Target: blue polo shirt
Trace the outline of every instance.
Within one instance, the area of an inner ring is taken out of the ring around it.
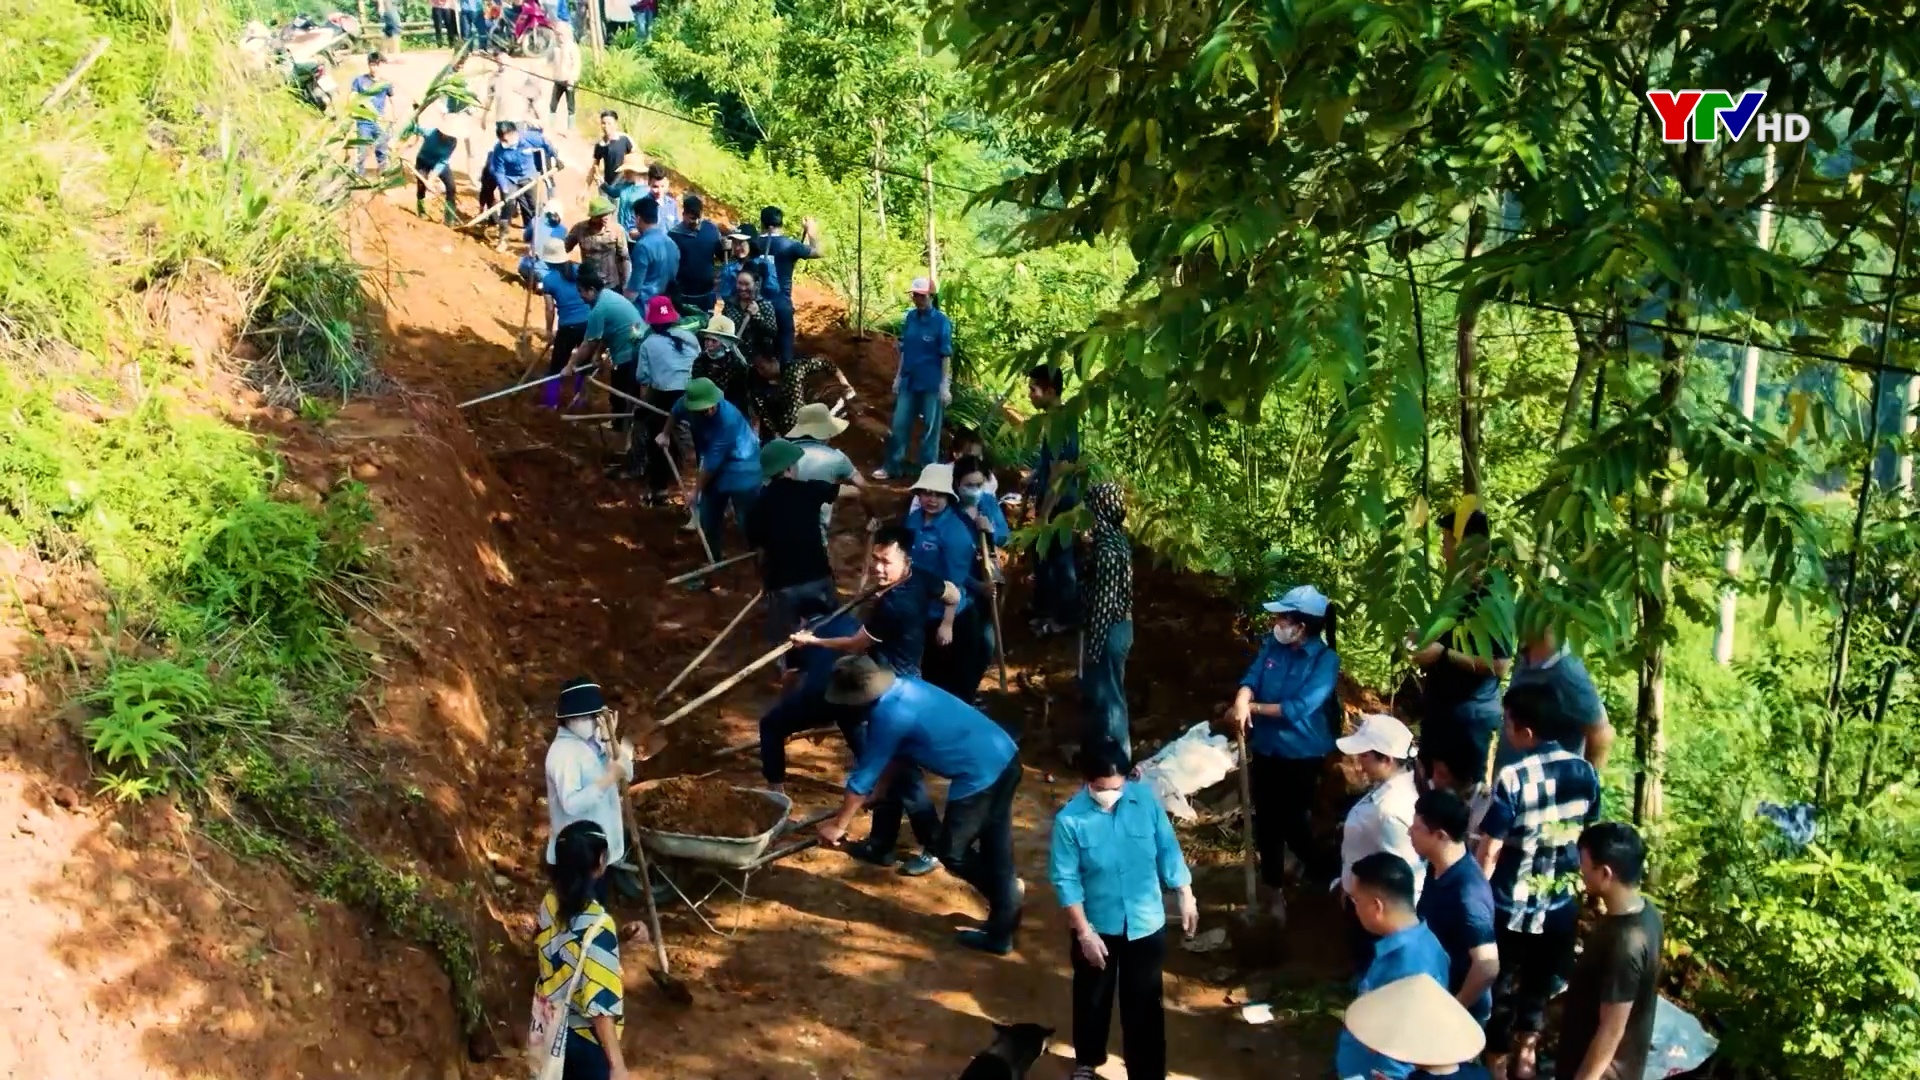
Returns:
[[[1374,958],[1360,982],[1358,993],[1363,994],[1412,975],[1426,974],[1443,986],[1447,985],[1449,961],[1446,951],[1425,924],[1417,922],[1413,926],[1380,939],[1375,945]],[[1415,1065],[1398,1061],[1368,1049],[1342,1027],[1338,1038],[1335,1063],[1339,1080],[1372,1080],[1376,1072],[1392,1080],[1403,1080],[1412,1074]]]
[[[1063,907],[1080,903],[1090,924],[1101,934],[1139,940],[1160,931],[1166,923],[1163,891],[1189,885],[1192,878],[1165,810],[1146,785],[1126,781],[1112,812],[1103,811],[1084,788],[1056,815],[1051,839],[1049,873],[1058,901]]]
[[[922,571],[956,586],[962,593],[956,612],[966,610],[972,601],[967,589],[978,557],[974,531],[963,516],[951,506],[931,517],[922,509],[911,510],[904,525],[916,535],[911,560],[916,572]],[[937,599],[927,609],[926,619],[932,620],[942,618],[945,608]]]
[[[540,287],[542,292],[553,299],[556,307],[556,327],[582,325],[588,321],[591,310],[580,296],[576,283],[567,279],[550,264],[543,264],[540,273]]]
[[[1331,754],[1336,747],[1326,711],[1335,689],[1340,662],[1336,653],[1317,634],[1294,645],[1282,645],[1269,634],[1263,635],[1260,650],[1238,685],[1252,689],[1254,703],[1280,706],[1280,717],[1254,715],[1249,741],[1252,752],[1289,760],[1317,759]]]
[[[765,237],[764,250],[765,256],[770,262],[770,272],[764,290],[767,297],[785,300],[791,300],[795,266],[800,259],[817,257],[817,252],[808,245],[783,235]]]
[[[534,178],[537,174],[532,153],[518,142],[511,146],[497,142],[486,156],[485,171],[492,177],[502,198]]]
[[[647,229],[630,248],[632,266],[629,281],[629,288],[636,293],[636,302],[642,304],[654,296],[665,293],[678,272],[680,252],[663,228],[655,226]]]
[[[682,293],[698,296],[715,291],[715,261],[724,244],[724,240],[713,222],[703,220],[691,228],[684,223],[670,231],[669,237],[679,250],[679,256],[676,283]]]
[[[1456,994],[1464,982],[1471,965],[1470,953],[1473,949],[1496,943],[1494,898],[1486,877],[1472,858],[1463,856],[1444,873],[1430,878],[1420,895],[1417,911],[1449,956],[1449,971],[1445,987]],[[1491,989],[1490,985],[1470,1007],[1471,1014],[1484,1025],[1491,1013]]]
[[[1011,737],[994,721],[951,694],[921,680],[902,677],[875,702],[868,713],[866,744],[845,786],[851,794],[870,795],[883,770],[894,758],[949,780],[947,805],[990,788],[1013,760],[1017,749]]]
[[[760,442],[741,412],[730,402],[723,399],[710,414],[696,414],[687,410],[683,399],[673,405],[673,418],[690,423],[700,467],[713,475],[712,483],[716,491],[732,492],[757,489],[761,483],[759,459]]]
[[[903,321],[898,340],[902,386],[908,392],[922,393],[939,390],[942,380],[942,360],[953,353],[951,320],[942,312],[932,308],[924,311],[910,307]]]
[[[897,675],[918,677],[925,646],[927,615],[930,606],[939,607],[944,581],[938,575],[918,568],[910,568],[908,577],[877,597],[867,613],[863,628],[874,641],[868,653],[875,662],[892,669]]]
[[[601,289],[589,312],[585,333],[585,340],[596,340],[604,342],[613,368],[638,363],[640,337],[635,331],[641,321],[639,310],[611,286]]]

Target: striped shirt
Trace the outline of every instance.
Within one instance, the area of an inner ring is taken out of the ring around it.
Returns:
[[[1598,820],[1601,806],[1600,782],[1590,763],[1553,743],[1543,743],[1526,757],[1499,770],[1494,779],[1492,801],[1480,826],[1484,836],[1503,842],[1490,881],[1498,914],[1507,930],[1533,934],[1545,932],[1548,913],[1575,902],[1580,892],[1578,838],[1585,826]]]
[[[618,955],[618,940],[614,922],[599,902],[590,899],[583,911],[564,928],[557,923],[558,899],[551,891],[544,898],[538,913],[535,942],[538,961],[538,993],[550,998],[562,994],[584,954],[585,971],[567,1007],[569,1033],[598,1045],[598,1039],[592,1029],[592,1018],[611,1015],[618,1031],[623,1031],[623,982]]]

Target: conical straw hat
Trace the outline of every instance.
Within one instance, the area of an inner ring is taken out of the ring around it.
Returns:
[[[1360,996],[1347,1010],[1343,1021],[1348,1032],[1369,1049],[1393,1059],[1421,1067],[1445,1067],[1473,1061],[1485,1047],[1485,1033],[1467,1010],[1431,976],[1417,973]]]

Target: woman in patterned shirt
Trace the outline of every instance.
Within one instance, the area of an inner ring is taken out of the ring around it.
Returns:
[[[582,819],[564,828],[555,842],[554,862],[548,867],[552,888],[544,897],[537,916],[536,951],[538,966],[537,991],[551,999],[564,993],[582,964],[581,974],[565,1006],[567,1029],[563,1080],[624,1080],[628,1077],[620,1042],[623,1030],[623,984],[615,924],[597,896],[607,869],[607,836],[597,824]],[[646,942],[643,929],[634,938]]]
[[[765,354],[777,355],[778,339],[778,323],[773,304],[761,298],[759,276],[750,268],[744,268],[735,275],[733,296],[725,303],[722,313],[734,326],[745,356],[753,357]]]
[[[777,355],[769,353],[753,354],[751,372],[746,381],[753,406],[753,413],[763,439],[780,438],[793,427],[801,406],[808,403],[808,388],[814,377],[829,374],[837,381],[840,394],[847,399],[854,395],[853,387],[835,366],[820,357],[797,357],[783,368]]]
[[[1085,745],[1092,746],[1111,737],[1131,759],[1130,724],[1124,685],[1125,664],[1134,638],[1131,617],[1132,585],[1131,546],[1124,528],[1124,500],[1117,484],[1102,481],[1088,490],[1087,505],[1094,519],[1087,569],[1083,575],[1088,614],[1084,632],[1085,661],[1081,683]]]

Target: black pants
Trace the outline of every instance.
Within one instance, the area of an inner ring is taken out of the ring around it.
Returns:
[[[1325,884],[1337,871],[1329,856],[1316,845],[1310,824],[1324,759],[1290,759],[1252,752],[1249,778],[1253,799],[1253,816],[1261,879],[1267,886],[1277,889],[1283,884],[1284,850],[1291,847],[1310,881]]]
[[[1494,1054],[1509,1053],[1516,1035],[1542,1032],[1544,1025],[1544,1013],[1556,981],[1567,977],[1573,963],[1579,905],[1571,902],[1548,915],[1544,933],[1530,934],[1499,927],[1496,933],[1500,970],[1493,987],[1493,1007],[1487,1026],[1487,1049]]]
[[[636,410],[642,414],[636,428],[636,440],[631,445],[629,467],[638,470],[641,462],[641,453],[645,454],[645,469],[651,492],[658,497],[673,490],[674,471],[668,455],[680,452],[678,425],[672,425],[668,417],[646,410]],[[648,387],[642,395],[648,403],[670,414],[673,407],[684,395],[684,390],[671,391]],[[673,434],[669,447],[664,450],[654,441],[661,432],[669,430],[671,425]]]
[[[776,316],[777,340],[777,349],[782,369],[792,363],[794,357],[795,337],[795,327],[794,310],[790,294],[782,294],[771,298]],[[789,290],[792,283],[788,283]]]
[[[460,38],[455,9],[448,8],[431,7],[430,12],[435,44],[441,47],[443,32],[445,37],[444,47],[454,47],[459,44]]]
[[[825,702],[823,692],[802,686],[782,696],[760,719],[759,730],[761,741],[759,752],[763,776],[769,784],[785,783],[786,776],[786,742],[792,735],[818,727],[837,724],[848,737],[850,749],[860,745],[856,735],[864,735],[864,718],[849,721],[848,715],[854,711]],[[854,734],[849,734],[850,725],[857,725]]]
[[[646,388],[640,384],[637,377],[638,365],[634,363],[613,368],[610,385],[615,390],[636,399],[644,399]],[[621,415],[613,423],[614,430],[626,432],[632,425],[632,418],[638,407],[625,397],[610,395],[609,412]]]
[[[947,803],[936,852],[946,869],[978,891],[990,906],[983,931],[995,941],[1011,942],[1018,917],[1019,903],[1012,847],[1012,806],[1022,772],[1017,754],[989,788]]]
[[[567,104],[567,110],[570,118],[577,110],[576,91],[573,83],[555,81],[553,85],[548,112],[552,113],[556,110],[563,97]]]
[[[924,680],[965,701],[972,702],[989,662],[989,645],[985,632],[991,618],[983,617],[981,603],[975,602],[956,614],[951,644],[943,646],[937,642],[937,619],[928,625],[922,663]]]
[[[1077,939],[1068,946],[1072,961],[1072,1037],[1077,1065],[1098,1068],[1106,1062],[1109,1028],[1116,995],[1119,1003],[1123,1052],[1128,1080],[1166,1080],[1166,1052],[1162,973],[1166,950],[1166,927],[1133,942],[1121,936],[1100,935],[1108,953],[1104,969],[1096,969],[1085,959]]]

